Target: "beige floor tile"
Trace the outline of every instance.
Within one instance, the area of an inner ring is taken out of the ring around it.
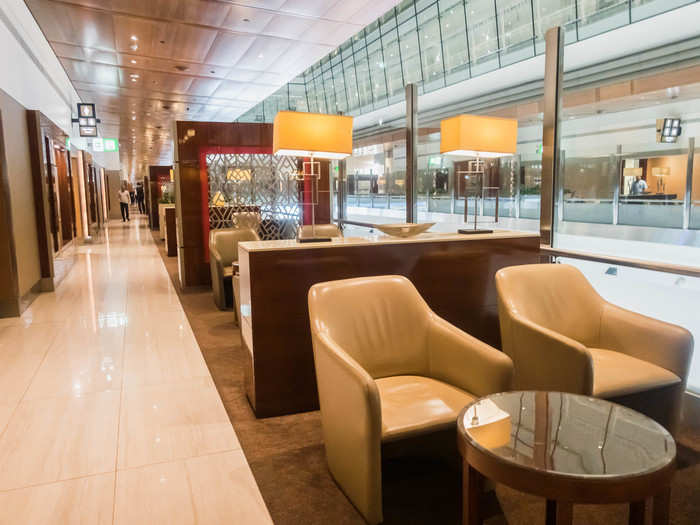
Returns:
[[[125,348],[123,388],[127,389],[132,387],[183,382],[200,377],[211,377],[200,351],[196,346],[175,341],[168,343],[150,340],[140,344],[126,344]]]
[[[160,524],[175,525],[181,524],[218,525],[225,523],[246,525],[271,524],[271,520],[244,456],[240,450],[227,453],[205,456],[175,462],[152,465],[118,472],[114,524],[119,525],[156,525]]]
[[[85,394],[111,390],[121,390],[123,363],[123,341],[118,345],[106,344],[99,346],[91,345],[64,345],[54,344],[49,351],[34,378],[23,399],[28,400],[58,396],[80,396]]]
[[[127,390],[123,394],[120,418],[118,468],[122,469],[236,449],[240,446],[211,378],[202,378],[191,382],[172,385],[144,387]]]
[[[9,405],[16,405],[24,395],[55,337],[59,326],[51,323],[46,325],[10,326],[0,329],[0,402]]]
[[[117,433],[120,392],[103,392],[78,398],[64,397],[21,402],[17,408],[0,439],[0,490],[6,490],[112,471],[115,467],[117,448]]]
[[[0,525],[108,525],[112,524],[115,474],[111,473],[65,481],[4,492],[0,492]]]
[[[10,419],[17,405],[10,405],[0,404],[0,435],[1,435]]]

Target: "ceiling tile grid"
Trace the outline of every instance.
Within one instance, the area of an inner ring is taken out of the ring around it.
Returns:
[[[97,103],[98,116],[102,119],[101,135],[119,137],[122,164],[134,175],[134,167],[168,161],[172,158],[171,122],[178,119],[206,120],[212,118],[234,120],[347,39],[369,21],[374,20],[396,4],[397,0],[24,0],[83,100]]]

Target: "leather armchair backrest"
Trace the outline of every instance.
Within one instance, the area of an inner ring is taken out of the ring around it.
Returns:
[[[213,230],[211,234],[211,243],[221,255],[222,261],[225,266],[229,265],[238,260],[238,242],[255,241],[259,240],[259,236],[253,229],[247,228],[233,228],[229,229]]]
[[[318,224],[313,227],[310,225],[304,225],[299,227],[299,238],[318,237],[344,237],[338,226],[334,224]]]
[[[261,215],[257,212],[249,211],[251,212],[237,212],[232,214],[233,222],[236,228],[243,229],[249,228],[256,231],[259,229],[261,222]]]
[[[396,375],[413,374],[421,375],[428,373],[427,337],[431,311],[411,282],[403,276],[379,276],[358,278],[314,284],[309,293],[309,307],[312,329],[328,337],[352,358],[374,378]]]
[[[577,268],[564,264],[531,264],[504,268],[496,273],[496,284],[500,303],[500,316],[518,315],[534,323],[570,338],[586,346],[595,347],[599,345],[601,316],[604,301]],[[507,353],[507,342],[504,340],[504,349]]]

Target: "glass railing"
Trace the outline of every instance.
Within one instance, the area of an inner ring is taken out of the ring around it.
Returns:
[[[403,96],[403,86],[410,82],[418,84],[420,92],[429,92],[544,53],[544,33],[556,24],[564,27],[567,45],[697,1],[690,0],[405,0],[394,8],[239,118],[243,122],[271,122],[278,110],[289,110],[359,115],[399,101]]]

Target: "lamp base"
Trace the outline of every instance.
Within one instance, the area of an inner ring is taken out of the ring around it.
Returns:
[[[302,243],[323,242],[331,242],[332,239],[328,237],[306,237],[302,238],[297,238],[297,242]]]
[[[487,229],[472,229],[469,228],[465,229],[458,229],[458,233],[467,235],[474,234],[484,234],[493,233],[493,230]]]

